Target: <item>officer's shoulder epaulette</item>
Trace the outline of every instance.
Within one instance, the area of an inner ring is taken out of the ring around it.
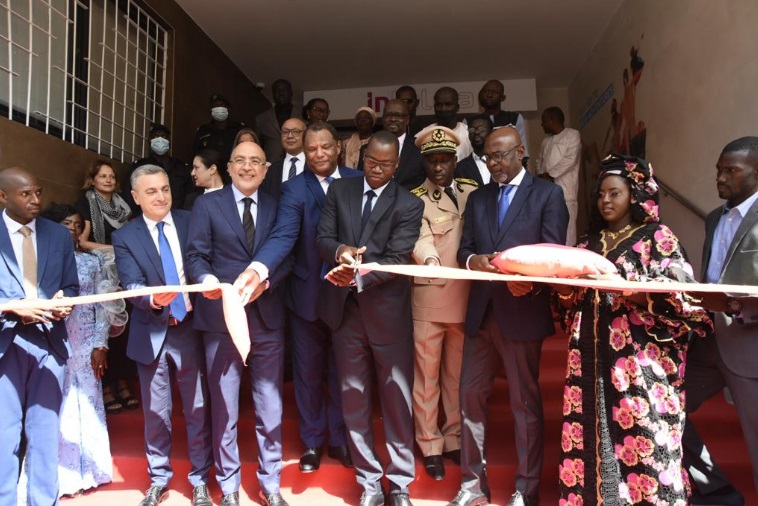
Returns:
[[[418,197],[421,197],[427,193],[428,193],[428,189],[424,186],[423,185],[418,187],[411,190],[411,193]]]
[[[466,178],[455,178],[455,181],[459,183],[466,184],[474,186],[478,186],[478,184],[475,180]]]

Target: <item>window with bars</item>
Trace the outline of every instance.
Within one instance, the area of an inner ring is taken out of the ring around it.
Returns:
[[[0,0],[0,113],[9,118],[112,158],[127,162],[144,155],[149,127],[152,122],[164,123],[168,31],[152,16],[132,0]]]

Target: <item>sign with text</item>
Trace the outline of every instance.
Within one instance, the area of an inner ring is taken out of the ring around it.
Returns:
[[[304,104],[313,98],[323,98],[329,103],[330,112],[329,120],[346,120],[353,119],[357,109],[364,106],[371,107],[381,116],[385,104],[394,97],[395,92],[401,85],[394,86],[383,86],[326,90],[306,91],[303,98]],[[417,115],[433,115],[433,100],[434,94],[440,87],[448,86],[457,90],[459,94],[460,114],[479,112],[478,94],[485,81],[439,83],[427,84],[412,84],[416,91],[420,101],[417,111]],[[502,109],[522,112],[537,110],[536,85],[535,79],[518,79],[514,80],[501,80],[505,90],[506,98]]]

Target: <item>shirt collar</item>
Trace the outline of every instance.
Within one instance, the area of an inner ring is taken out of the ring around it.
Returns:
[[[375,193],[377,198],[379,197],[384,190],[389,184],[391,180],[389,181],[384,185],[380,187],[375,189],[370,187],[367,181],[364,176],[363,195],[364,195],[370,190],[371,190]]]
[[[509,182],[507,183],[500,183],[499,186],[508,185],[514,186],[517,187],[521,184],[525,176],[526,170],[522,167],[521,171]]]
[[[756,192],[741,203],[733,208],[731,209],[736,209],[743,218],[744,218],[749,210],[752,206],[758,199],[758,192]]]
[[[153,230],[157,225],[158,222],[153,220],[142,214],[142,216],[149,230]],[[173,218],[170,211],[161,221],[166,223],[172,227],[174,226]]]
[[[231,187],[235,198],[235,202],[238,203],[242,201],[242,199],[249,197],[245,195],[232,183]],[[253,203],[257,205],[257,200],[258,188],[254,193],[249,196],[253,201]]]
[[[24,226],[25,226],[32,230],[33,233],[36,233],[36,219],[32,220],[28,223],[26,225],[19,223],[8,216],[7,210],[3,210],[3,218],[5,222],[6,226],[10,233],[17,233]]]
[[[341,177],[338,166],[333,173],[331,175],[332,179],[340,179]],[[323,182],[326,178],[326,177],[318,175],[314,173],[319,182]]]
[[[299,162],[304,160],[303,152],[301,152],[294,155],[292,155],[288,153],[285,155],[284,164],[285,166],[291,163],[290,159],[297,158]]]

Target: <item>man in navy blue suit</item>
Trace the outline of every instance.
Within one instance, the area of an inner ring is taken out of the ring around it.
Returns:
[[[336,130],[329,124],[321,121],[310,124],[305,132],[305,145],[306,168],[304,172],[283,184],[276,225],[269,238],[256,254],[252,265],[258,275],[258,282],[267,280],[269,272],[276,270],[290,254],[294,253],[294,269],[287,283],[286,299],[293,342],[294,386],[300,421],[300,436],[305,449],[299,463],[302,472],[313,472],[319,468],[324,444],[328,436],[328,455],[338,460],[347,467],[353,467],[345,437],[345,429],[330,328],[316,315],[317,302],[323,286],[323,263],[318,253],[316,241],[318,223],[328,187],[334,179],[360,176],[361,172],[338,165],[340,146]],[[328,383],[328,398],[324,392],[324,379]]]
[[[539,483],[543,459],[543,414],[538,379],[542,341],[555,331],[549,301],[549,288],[524,282],[508,283],[507,288],[499,283],[474,281],[472,285],[467,310],[460,391],[461,410],[463,421],[461,437],[461,489],[449,506],[475,506],[487,504],[489,494],[485,464],[485,441],[487,402],[495,375],[501,362],[507,375],[511,408],[514,414],[518,463],[515,480],[516,490],[509,502],[508,506],[533,506],[539,504]],[[522,166],[524,147],[516,128],[502,127],[493,131],[486,139],[484,157],[493,180],[472,194],[466,205],[463,234],[458,252],[458,262],[467,269],[499,272],[490,262],[497,252],[520,245],[543,243],[565,244],[568,214],[562,191],[557,185],[530,175]]]
[[[212,463],[209,410],[204,374],[203,347],[200,334],[192,328],[193,300],[188,294],[166,293],[132,298],[133,307],[126,355],[137,363],[145,422],[145,447],[151,484],[140,506],[155,506],[165,498],[173,472],[170,464],[172,396],[170,376],[174,373],[178,384],[187,428],[188,449],[191,466],[188,478],[193,488],[193,506],[212,506],[206,486]],[[130,177],[131,195],[143,214],[120,229],[112,237],[120,281],[125,288],[132,289],[154,286],[187,284],[184,262],[190,216],[189,211],[171,210],[172,196],[168,176],[160,166],[144,165],[134,170]]]
[[[21,435],[23,430],[27,440],[25,459],[28,479],[27,499],[32,506],[58,504],[58,456],[59,412],[61,405],[65,362],[69,356],[66,327],[63,320],[70,313],[71,307],[59,307],[54,310],[29,309],[0,312],[0,435],[0,505],[16,505],[21,454]],[[5,206],[0,225],[0,304],[19,299],[49,299],[77,295],[79,288],[77,271],[70,232],[61,225],[37,217],[40,211],[42,190],[35,177],[23,169],[10,168],[0,172],[0,202]]]
[[[244,303],[254,300],[246,309],[252,344],[250,355],[242,359],[232,341],[225,324],[219,290],[210,290],[196,300],[194,326],[203,333],[207,368],[207,377],[212,407],[212,443],[216,468],[216,478],[223,493],[222,506],[235,506],[239,505],[240,472],[241,468],[237,438],[239,411],[239,391],[244,365],[248,364],[252,383],[259,466],[257,474],[261,490],[260,499],[265,506],[288,506],[280,493],[280,478],[282,467],[282,400],[284,345],[283,328],[285,324],[283,290],[278,285],[288,273],[289,262],[270,272],[268,281],[257,286],[255,290],[248,289],[247,282],[256,273],[250,267],[254,255],[271,233],[276,219],[277,203],[275,198],[258,189],[266,173],[265,154],[257,143],[243,142],[234,148],[228,168],[233,183],[220,190],[200,196],[193,207],[188,240],[187,267],[190,278],[196,282],[211,283],[219,282],[233,283],[240,288]]]

